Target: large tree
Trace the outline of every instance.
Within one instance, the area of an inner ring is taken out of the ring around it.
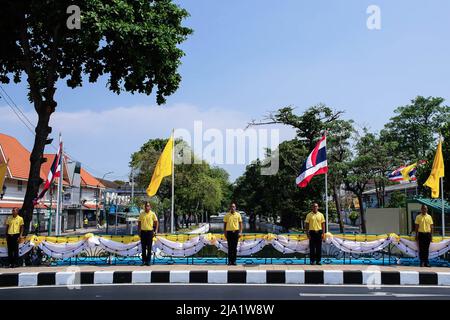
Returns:
[[[359,203],[361,226],[361,232],[366,234],[367,230],[365,220],[365,213],[363,201],[363,193],[366,189],[367,185],[371,182],[379,171],[377,164],[377,159],[375,155],[378,152],[377,147],[377,140],[374,134],[369,132],[365,128],[361,136],[357,135],[355,147],[355,153],[353,157],[343,165],[344,177],[343,181],[347,190],[353,192],[357,198]]]
[[[438,97],[429,97],[417,96],[415,99],[411,100],[411,104],[399,107],[394,111],[396,115],[390,119],[381,133],[384,139],[390,141],[397,142],[397,147],[395,151],[397,157],[410,161],[415,161],[426,158],[433,147],[435,139],[437,134],[450,117],[450,107],[443,104],[445,99]]]
[[[341,187],[344,182],[345,164],[351,157],[351,149],[350,140],[355,131],[353,127],[353,120],[348,120],[337,119],[331,123],[329,127],[330,132],[327,139],[327,153],[329,170],[328,175],[328,180],[335,205],[340,231],[342,234],[344,231],[344,224],[341,218],[342,202]]]
[[[41,183],[40,168],[43,161],[43,153],[48,137],[52,130],[49,126],[50,117],[56,110],[55,92],[64,78],[67,86],[71,88],[81,87],[84,81],[95,82],[102,76],[107,76],[109,89],[116,93],[124,91],[143,93],[149,95],[156,89],[156,100],[158,104],[163,104],[168,96],[175,92],[179,85],[181,78],[178,69],[183,52],[178,46],[193,31],[181,25],[188,13],[170,0],[92,0],[88,1],[60,0],[6,0],[1,2],[0,19],[0,82],[8,83],[12,80],[16,83],[26,79],[28,86],[28,97],[38,116],[35,140],[30,159],[30,170],[26,193],[23,206],[26,231],[32,218],[33,200],[37,195]],[[72,12],[67,10],[70,5],[78,5],[81,13],[80,20],[80,29],[69,29],[68,21],[73,22]]]
[[[444,191],[444,196],[447,200],[450,199],[450,119],[444,123],[440,132],[443,139],[442,150],[444,161]],[[427,160],[426,164],[419,166],[417,172],[416,177],[417,175],[418,191],[422,196],[431,197],[431,189],[423,185],[428,178],[431,172],[432,166],[436,152],[437,144],[437,140],[432,146],[432,148],[425,159]]]
[[[330,138],[329,144],[332,148],[331,156],[336,160],[330,173],[332,190],[339,194],[341,179],[337,163],[348,156],[348,140],[352,131],[352,122],[339,119],[343,111],[335,111],[323,104],[319,104],[306,109],[303,113],[296,114],[293,107],[288,106],[270,113],[260,121],[252,121],[249,126],[277,124],[282,124],[293,127],[298,135],[295,139],[281,143],[277,150],[279,155],[279,170],[275,175],[262,176],[260,172],[262,162],[258,161],[248,166],[244,175],[237,180],[234,195],[239,205],[249,212],[265,215],[275,221],[280,217],[280,224],[286,228],[301,226],[301,221],[310,208],[312,202],[323,204],[322,197],[324,193],[324,175],[315,177],[306,188],[298,188],[295,184],[295,178],[298,174],[302,164],[324,132],[327,131]],[[338,198],[334,197],[337,209],[341,206]]]

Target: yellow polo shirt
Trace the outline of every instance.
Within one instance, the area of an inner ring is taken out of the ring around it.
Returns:
[[[424,215],[421,213],[417,215],[415,220],[415,224],[419,225],[418,232],[426,233],[430,233],[431,231],[431,225],[433,225],[433,221],[432,217],[428,213]]]
[[[322,230],[322,223],[326,222],[325,221],[325,219],[322,213],[319,212],[315,213],[312,212],[308,213],[304,222],[309,224],[309,231],[317,231]]]
[[[228,212],[224,217],[224,220],[223,220],[226,224],[226,231],[235,231],[240,230],[239,225],[240,222],[242,222],[242,218],[239,212],[236,211],[235,213]]]
[[[152,231],[154,222],[158,221],[158,219],[156,215],[153,211],[149,211],[147,214],[144,210],[143,212],[141,212],[139,217],[138,220],[141,224],[141,230],[144,231]]]
[[[18,215],[14,218],[13,216],[8,217],[6,224],[8,225],[8,229],[7,233],[11,235],[20,233],[20,226],[24,225],[24,221],[22,217]]]

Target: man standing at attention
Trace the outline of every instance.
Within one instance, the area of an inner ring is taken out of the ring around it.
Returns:
[[[322,241],[325,235],[325,219],[322,213],[321,214],[318,210],[319,207],[317,203],[313,203],[312,212],[308,213],[305,220],[305,227],[309,241],[310,253],[310,264],[313,265],[315,261],[317,265],[321,265],[321,261]]]
[[[236,206],[233,202],[230,207],[230,212],[227,213],[224,218],[224,236],[227,241],[228,245],[228,265],[236,265],[237,249],[238,242],[239,238],[242,233],[243,227],[242,218],[239,212],[236,211]]]
[[[5,223],[8,254],[9,266],[10,268],[18,267],[19,255],[19,242],[23,237],[24,221],[22,217],[18,215],[19,209],[16,207],[12,209],[12,216],[8,217]]]
[[[421,205],[421,213],[416,216],[415,222],[416,240],[418,244],[419,251],[420,265],[422,267],[431,267],[428,260],[429,254],[429,247],[432,240],[433,228],[433,220],[431,216],[427,213],[428,209],[426,205]]]
[[[145,211],[141,212],[138,220],[138,232],[140,235],[142,251],[142,265],[147,265],[148,267],[151,263],[151,257],[153,238],[156,234],[158,229],[158,219],[155,213],[151,211],[151,207],[149,202],[145,202]]]

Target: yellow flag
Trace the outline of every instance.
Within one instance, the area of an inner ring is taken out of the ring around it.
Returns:
[[[155,195],[159,188],[160,184],[162,180],[165,176],[170,176],[172,173],[172,163],[173,141],[173,137],[171,136],[164,149],[155,167],[152,177],[151,181],[146,191],[150,197]]]
[[[440,140],[438,145],[431,172],[430,176],[424,184],[424,186],[427,186],[431,188],[432,192],[432,198],[439,198],[440,188],[440,178],[445,176],[444,175],[444,161],[442,151],[442,140]]]
[[[401,170],[401,173],[403,177],[403,180],[408,181],[412,180],[409,174],[417,165],[417,163],[413,163],[413,164],[406,167]]]
[[[7,163],[2,163],[4,164],[0,164],[0,192],[2,191],[7,169]]]

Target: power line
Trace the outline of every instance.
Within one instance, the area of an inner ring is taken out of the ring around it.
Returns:
[[[31,129],[28,125],[22,118],[15,109],[5,97],[0,91],[0,96],[5,100],[7,104],[18,118],[30,132],[34,135],[35,135],[35,133],[32,128]]]
[[[37,136],[33,128],[35,127],[35,126],[25,114],[17,105],[14,101],[8,94],[4,88],[0,85],[0,89],[4,93],[3,95],[0,91],[0,96],[5,100],[8,105],[15,114],[17,117],[23,124],[33,135],[33,136]],[[91,171],[95,171],[102,174],[105,172],[103,172],[95,169],[88,166],[84,164],[84,167],[88,168]],[[82,162],[78,160],[66,151],[63,152],[68,155],[72,160],[82,163]],[[57,148],[52,142],[50,145],[56,152],[58,150],[58,146]],[[6,95],[8,99],[5,98]],[[31,129],[30,127],[29,125],[31,125]],[[13,106],[14,104],[15,108]],[[10,101],[7,100],[9,99]]]
[[[17,105],[14,101],[8,94],[4,89],[3,86],[0,85],[0,88],[12,103],[19,112],[27,121],[30,124],[32,128],[36,126],[36,125],[32,123],[23,111]]]

